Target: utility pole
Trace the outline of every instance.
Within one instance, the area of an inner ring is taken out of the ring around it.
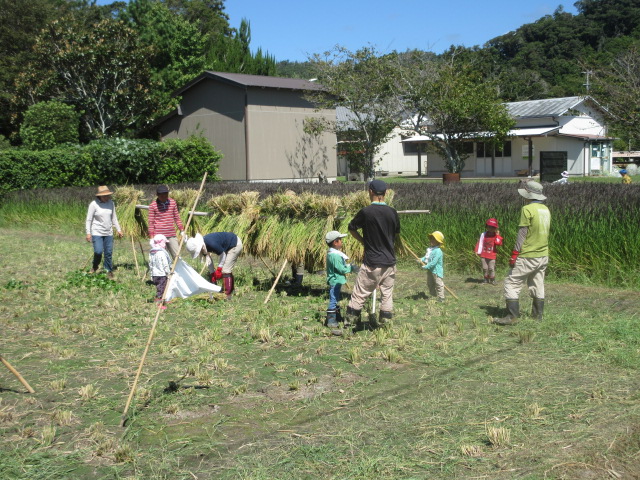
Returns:
[[[585,83],[582,85],[586,87],[586,92],[588,96],[590,89],[590,75],[594,74],[592,70],[588,70],[584,72],[581,72],[586,75],[586,83]]]

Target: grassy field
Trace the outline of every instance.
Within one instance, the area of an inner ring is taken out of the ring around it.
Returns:
[[[0,228],[0,352],[37,391],[31,396],[8,370],[0,366],[0,479],[363,479],[380,478],[403,479],[571,479],[640,478],[640,300],[636,291],[568,283],[547,283],[546,321],[539,323],[525,317],[516,327],[502,328],[489,324],[489,316],[503,314],[502,288],[478,284],[477,276],[446,271],[445,282],[460,297],[439,305],[424,299],[426,279],[414,263],[400,263],[395,292],[395,318],[391,329],[357,333],[349,338],[333,337],[322,324],[327,301],[323,275],[305,275],[305,288],[297,292],[280,285],[268,305],[263,304],[274,275],[261,263],[242,256],[237,269],[237,294],[232,303],[201,297],[174,302],[162,313],[126,427],[120,427],[120,418],[156,312],[151,301],[155,289],[138,276],[130,242],[115,242],[116,282],[85,274],[92,251],[81,235],[52,231],[44,225],[39,229]],[[522,310],[529,311],[530,301],[523,295]]]

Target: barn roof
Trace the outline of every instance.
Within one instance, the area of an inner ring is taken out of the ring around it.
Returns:
[[[219,81],[225,83],[242,88],[252,87],[261,88],[283,89],[288,90],[317,91],[323,89],[322,85],[308,80],[301,79],[255,75],[220,72],[206,71],[175,92],[174,95],[179,95],[201,81],[208,79]]]
[[[574,97],[568,97],[545,99],[505,103],[509,113],[513,118],[532,117],[545,117],[565,115],[568,111],[587,101],[597,105],[590,97],[572,96]]]

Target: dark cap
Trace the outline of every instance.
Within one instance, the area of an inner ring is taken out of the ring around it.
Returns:
[[[156,193],[159,194],[169,193],[169,189],[167,185],[159,185],[156,190]]]
[[[381,180],[375,179],[376,180],[372,180],[369,184],[369,189],[375,193],[378,194],[382,195],[386,193],[387,187],[386,183],[385,182]]]

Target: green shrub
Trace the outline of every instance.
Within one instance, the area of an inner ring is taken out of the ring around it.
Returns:
[[[73,107],[57,101],[49,101],[33,104],[26,112],[19,132],[25,147],[31,150],[47,150],[66,143],[77,144],[79,140],[79,129],[80,115]]]
[[[158,160],[162,155],[163,148],[162,143],[151,140],[141,139],[108,138],[92,141],[82,149],[91,158],[92,170],[96,184],[120,184],[143,183],[155,183],[158,169]]]
[[[208,181],[218,180],[217,174],[219,162],[222,156],[203,136],[191,136],[185,140],[171,139],[162,142],[163,150],[163,160],[158,167],[158,176],[157,181],[167,183],[194,182],[201,180],[205,171],[208,172]]]
[[[21,189],[48,188],[72,186],[87,186],[93,184],[90,165],[92,160],[80,148],[59,148],[42,151],[37,151],[16,149],[0,150],[0,193]]]

